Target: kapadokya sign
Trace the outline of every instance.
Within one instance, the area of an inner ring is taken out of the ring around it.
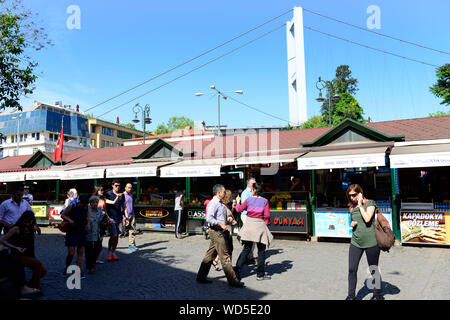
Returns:
[[[437,244],[445,244],[450,245],[450,212],[425,211],[401,210],[400,217],[401,231],[402,243]]]
[[[275,211],[270,211],[270,225],[268,225],[268,229],[272,232],[300,233],[308,233],[307,215],[306,211],[286,210],[279,210]]]

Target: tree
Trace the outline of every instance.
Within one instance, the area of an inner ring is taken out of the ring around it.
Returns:
[[[332,123],[334,127],[344,120],[348,118],[357,121],[361,123],[365,122],[365,120],[362,116],[363,110],[358,101],[348,92],[341,92],[339,101],[336,104],[333,110],[332,115]]]
[[[172,116],[167,122],[166,124],[162,123],[158,125],[154,133],[157,135],[162,134],[170,133],[180,129],[183,129],[188,126],[194,127],[194,121],[188,118],[183,116],[183,117]]]
[[[19,100],[22,95],[30,94],[34,91],[33,84],[37,78],[35,70],[38,64],[30,58],[28,51],[31,49],[40,50],[47,45],[53,44],[48,40],[43,28],[38,28],[33,20],[36,15],[22,6],[21,0],[0,0],[0,110],[7,108],[16,108],[22,111]]]
[[[448,112],[442,111],[438,111],[434,113],[430,113],[429,116],[430,117],[435,117],[450,116],[450,109]]]
[[[436,84],[433,85],[435,86],[430,87],[430,91],[437,97],[443,99],[441,103],[440,104],[450,105],[450,64],[445,64],[436,70],[436,74],[438,78]]]
[[[307,122],[306,122],[302,124],[301,129],[308,129],[313,128],[324,127],[328,126],[328,122],[324,120],[324,116],[322,115],[319,115],[311,117]]]

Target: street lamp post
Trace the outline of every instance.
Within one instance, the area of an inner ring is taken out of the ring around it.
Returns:
[[[327,86],[327,82],[323,81],[319,75],[318,81],[316,83],[316,87],[319,91],[319,97],[315,100],[319,102],[324,102],[325,100],[326,99],[322,97],[322,89],[323,89]],[[331,117],[331,103],[332,101],[336,103],[338,100],[339,102],[340,96],[336,93],[332,98],[331,95],[331,90],[329,90],[328,104],[329,114],[329,126],[333,125],[332,124]],[[330,82],[330,86],[331,88],[331,84]],[[318,86],[321,85],[320,87]]]
[[[227,95],[223,94],[225,93],[220,91],[214,86],[216,85],[211,85],[210,87],[211,89],[216,91],[216,92],[212,94],[216,94],[218,98],[218,132],[220,132],[220,100],[221,96],[225,101],[228,98]],[[232,93],[243,94],[243,90],[236,90],[232,92],[225,92],[228,93]],[[205,93],[195,93],[196,97],[197,96],[207,95]]]
[[[135,123],[139,123],[140,121],[138,118],[138,113],[141,112],[142,112],[143,132],[143,144],[145,144],[145,136],[146,124],[151,124],[151,120],[152,120],[149,116],[150,108],[148,104],[147,103],[143,109],[138,103],[133,107],[133,111],[135,114],[135,119],[131,121],[133,121]]]

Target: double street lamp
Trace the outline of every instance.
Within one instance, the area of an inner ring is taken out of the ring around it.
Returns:
[[[148,104],[146,104],[144,108],[139,105],[139,103],[138,103],[133,107],[133,111],[135,114],[135,119],[131,120],[136,124],[140,122],[140,120],[138,118],[138,113],[141,112],[142,112],[143,132],[143,144],[145,144],[145,136],[146,124],[151,124],[151,120],[152,120],[149,116],[150,108]]]
[[[320,76],[319,76],[318,80],[316,83],[316,87],[319,91],[319,97],[315,100],[322,103],[326,100],[322,96],[322,91],[325,87],[329,86],[328,104],[329,122],[329,126],[333,125],[332,124],[331,117],[331,102],[335,103],[339,101],[341,97],[336,93],[332,98],[331,95],[331,91],[332,85],[330,81],[326,82],[322,80]]]
[[[212,85],[209,87],[217,92],[211,93],[217,95],[218,99],[218,130],[220,133],[220,100],[221,96],[225,101],[228,97],[223,93],[232,93],[243,94],[243,90],[237,90],[230,92],[222,92],[218,90],[215,86],[216,85]],[[208,95],[209,94],[201,93],[195,93],[196,96]]]

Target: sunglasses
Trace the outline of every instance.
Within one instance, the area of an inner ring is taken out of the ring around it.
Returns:
[[[354,197],[358,195],[357,193],[352,193],[354,194],[349,194],[348,193],[349,197]]]
[[[113,186],[115,187],[120,187],[120,184],[116,184],[116,185]]]

